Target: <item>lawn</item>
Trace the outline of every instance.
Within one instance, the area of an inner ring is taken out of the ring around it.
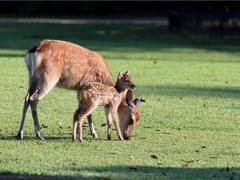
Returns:
[[[163,27],[152,25],[131,25],[127,24],[111,25],[73,25],[29,24],[0,24],[0,167],[0,176],[25,177],[67,178],[146,179],[236,179],[240,179],[240,62],[240,45],[234,41],[217,39],[217,37],[182,35],[170,33]],[[86,126],[84,130],[84,143],[72,142],[71,137],[72,116],[77,106],[76,94],[72,91],[55,88],[39,103],[39,116],[40,122],[44,127],[41,132],[47,141],[36,141],[30,111],[28,113],[25,125],[25,139],[21,141],[15,139],[21,114],[24,97],[27,91],[28,75],[23,58],[26,51],[41,40],[46,38],[66,40],[77,43],[96,51],[103,55],[110,66],[115,79],[119,71],[130,70],[137,85],[135,92],[136,96],[147,101],[141,103],[142,119],[131,140],[121,142],[117,140],[116,132],[113,130],[113,141],[106,140],[106,122],[103,109],[99,107],[94,113],[94,121],[100,140],[92,140]]]

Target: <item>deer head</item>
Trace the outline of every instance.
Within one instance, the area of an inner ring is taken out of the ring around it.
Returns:
[[[126,89],[132,89],[136,87],[131,76],[130,75],[129,71],[127,71],[124,73],[120,72],[117,79],[115,87],[116,88],[118,92],[120,92]]]
[[[126,95],[126,102],[121,104],[118,109],[120,121],[120,127],[123,135],[126,140],[130,139],[131,136],[134,128],[136,127],[140,120],[141,115],[140,113],[139,104],[139,100],[136,98],[134,98],[134,95],[132,90],[128,90],[127,94]]]

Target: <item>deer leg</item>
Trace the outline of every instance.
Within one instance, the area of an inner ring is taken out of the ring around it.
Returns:
[[[37,109],[37,105],[39,101],[37,100],[32,100],[34,101],[30,101],[31,110],[32,112],[32,116],[34,123],[35,130],[36,136],[38,139],[43,140],[45,139],[41,136],[40,129],[40,127],[38,117]]]
[[[31,78],[30,82],[29,95],[29,103],[31,107],[33,122],[34,120],[34,125],[35,129],[36,137],[41,140],[45,140],[44,139],[41,135],[40,131],[40,127],[38,118],[37,107],[38,102],[45,96],[46,96],[49,91],[55,86],[59,79],[58,77],[45,78],[49,76],[40,76],[39,74],[35,73]]]
[[[124,140],[122,136],[121,130],[119,126],[119,119],[117,113],[117,109],[113,108],[115,109],[112,111],[112,116],[114,120],[115,128],[116,126],[117,133],[119,140]]]
[[[77,131],[79,134],[79,130],[77,129],[78,125],[78,117],[79,109],[77,109],[74,114],[73,119],[73,123],[72,136],[72,140],[75,141],[77,137]]]
[[[87,117],[90,131],[92,136],[93,136],[93,139],[98,139],[98,137],[93,124],[92,114],[89,114]]]
[[[82,142],[83,142],[83,128],[82,127],[84,119],[84,116],[81,116],[79,119],[78,123],[79,135],[79,141]]]
[[[29,95],[28,93],[25,97],[25,99],[22,113],[22,117],[21,121],[19,125],[19,128],[18,133],[16,137],[18,139],[23,139],[23,128],[26,115],[27,109],[28,111],[29,103],[28,101]]]
[[[109,107],[105,107],[105,112],[107,120],[107,124],[108,122],[107,127],[107,139],[110,140],[111,140],[111,136],[112,126],[112,118],[111,111]]]
[[[92,103],[89,107],[85,108],[85,107],[80,105],[80,106],[77,111],[76,110],[74,117],[75,115],[77,119],[75,119],[76,122],[74,123],[73,134],[73,138],[75,141],[76,137],[76,131],[78,127],[79,133],[79,138],[80,142],[83,142],[82,127],[84,119],[90,114],[92,113],[97,106],[97,104]]]
[[[73,121],[73,125],[72,138],[74,142],[76,139],[76,133],[78,124],[78,120],[76,119],[74,119]]]

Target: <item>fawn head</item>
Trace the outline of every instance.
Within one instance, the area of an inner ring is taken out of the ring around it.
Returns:
[[[129,71],[127,71],[123,73],[121,72],[119,73],[116,84],[116,87],[118,91],[122,91],[126,89],[132,89],[136,87],[130,74]]]
[[[118,107],[120,108],[119,112],[120,124],[121,130],[124,137],[124,139],[128,140],[131,137],[133,130],[138,124],[140,120],[141,114],[140,115],[139,102],[140,102],[138,98],[134,98],[134,95],[132,90],[128,90],[127,94],[126,95],[126,104],[123,106]]]

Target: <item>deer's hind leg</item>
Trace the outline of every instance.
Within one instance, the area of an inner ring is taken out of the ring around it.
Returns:
[[[93,121],[92,114],[89,114],[87,117],[90,131],[92,136],[93,136],[93,139],[98,139],[98,137],[94,127]]]
[[[90,113],[87,117],[89,128],[90,132],[93,137],[93,139],[98,139],[98,137],[96,131],[94,127],[92,114]],[[78,106],[80,107],[82,102],[81,99],[81,92],[79,91],[77,91],[77,97],[79,104]],[[76,131],[78,132],[79,130],[77,127]],[[77,112],[76,110],[75,114]]]
[[[23,133],[23,128],[26,115],[27,109],[28,111],[29,103],[28,99],[29,97],[29,93],[27,93],[27,95],[25,97],[23,109],[22,114],[22,118],[20,122],[19,127],[18,133],[16,137],[18,139],[23,139],[24,131]]]
[[[41,140],[45,140],[44,139],[41,135],[40,131],[40,127],[38,118],[37,107],[39,101],[45,96],[46,96],[49,91],[55,86],[58,81],[58,78],[52,78],[54,77],[49,78],[47,75],[48,78],[44,78],[44,77],[39,75],[39,74],[36,73],[31,77],[29,87],[30,87],[28,92],[29,96],[28,99],[28,103],[30,104],[32,115],[33,120],[35,129],[36,137]]]
[[[80,103],[79,106],[79,107],[76,111],[74,115],[73,122],[73,140],[76,140],[76,136],[77,132],[76,134],[77,128],[79,131],[79,138],[80,142],[83,142],[83,133],[82,126],[85,118],[94,111],[98,104],[96,103],[91,103],[91,104],[87,106]]]

